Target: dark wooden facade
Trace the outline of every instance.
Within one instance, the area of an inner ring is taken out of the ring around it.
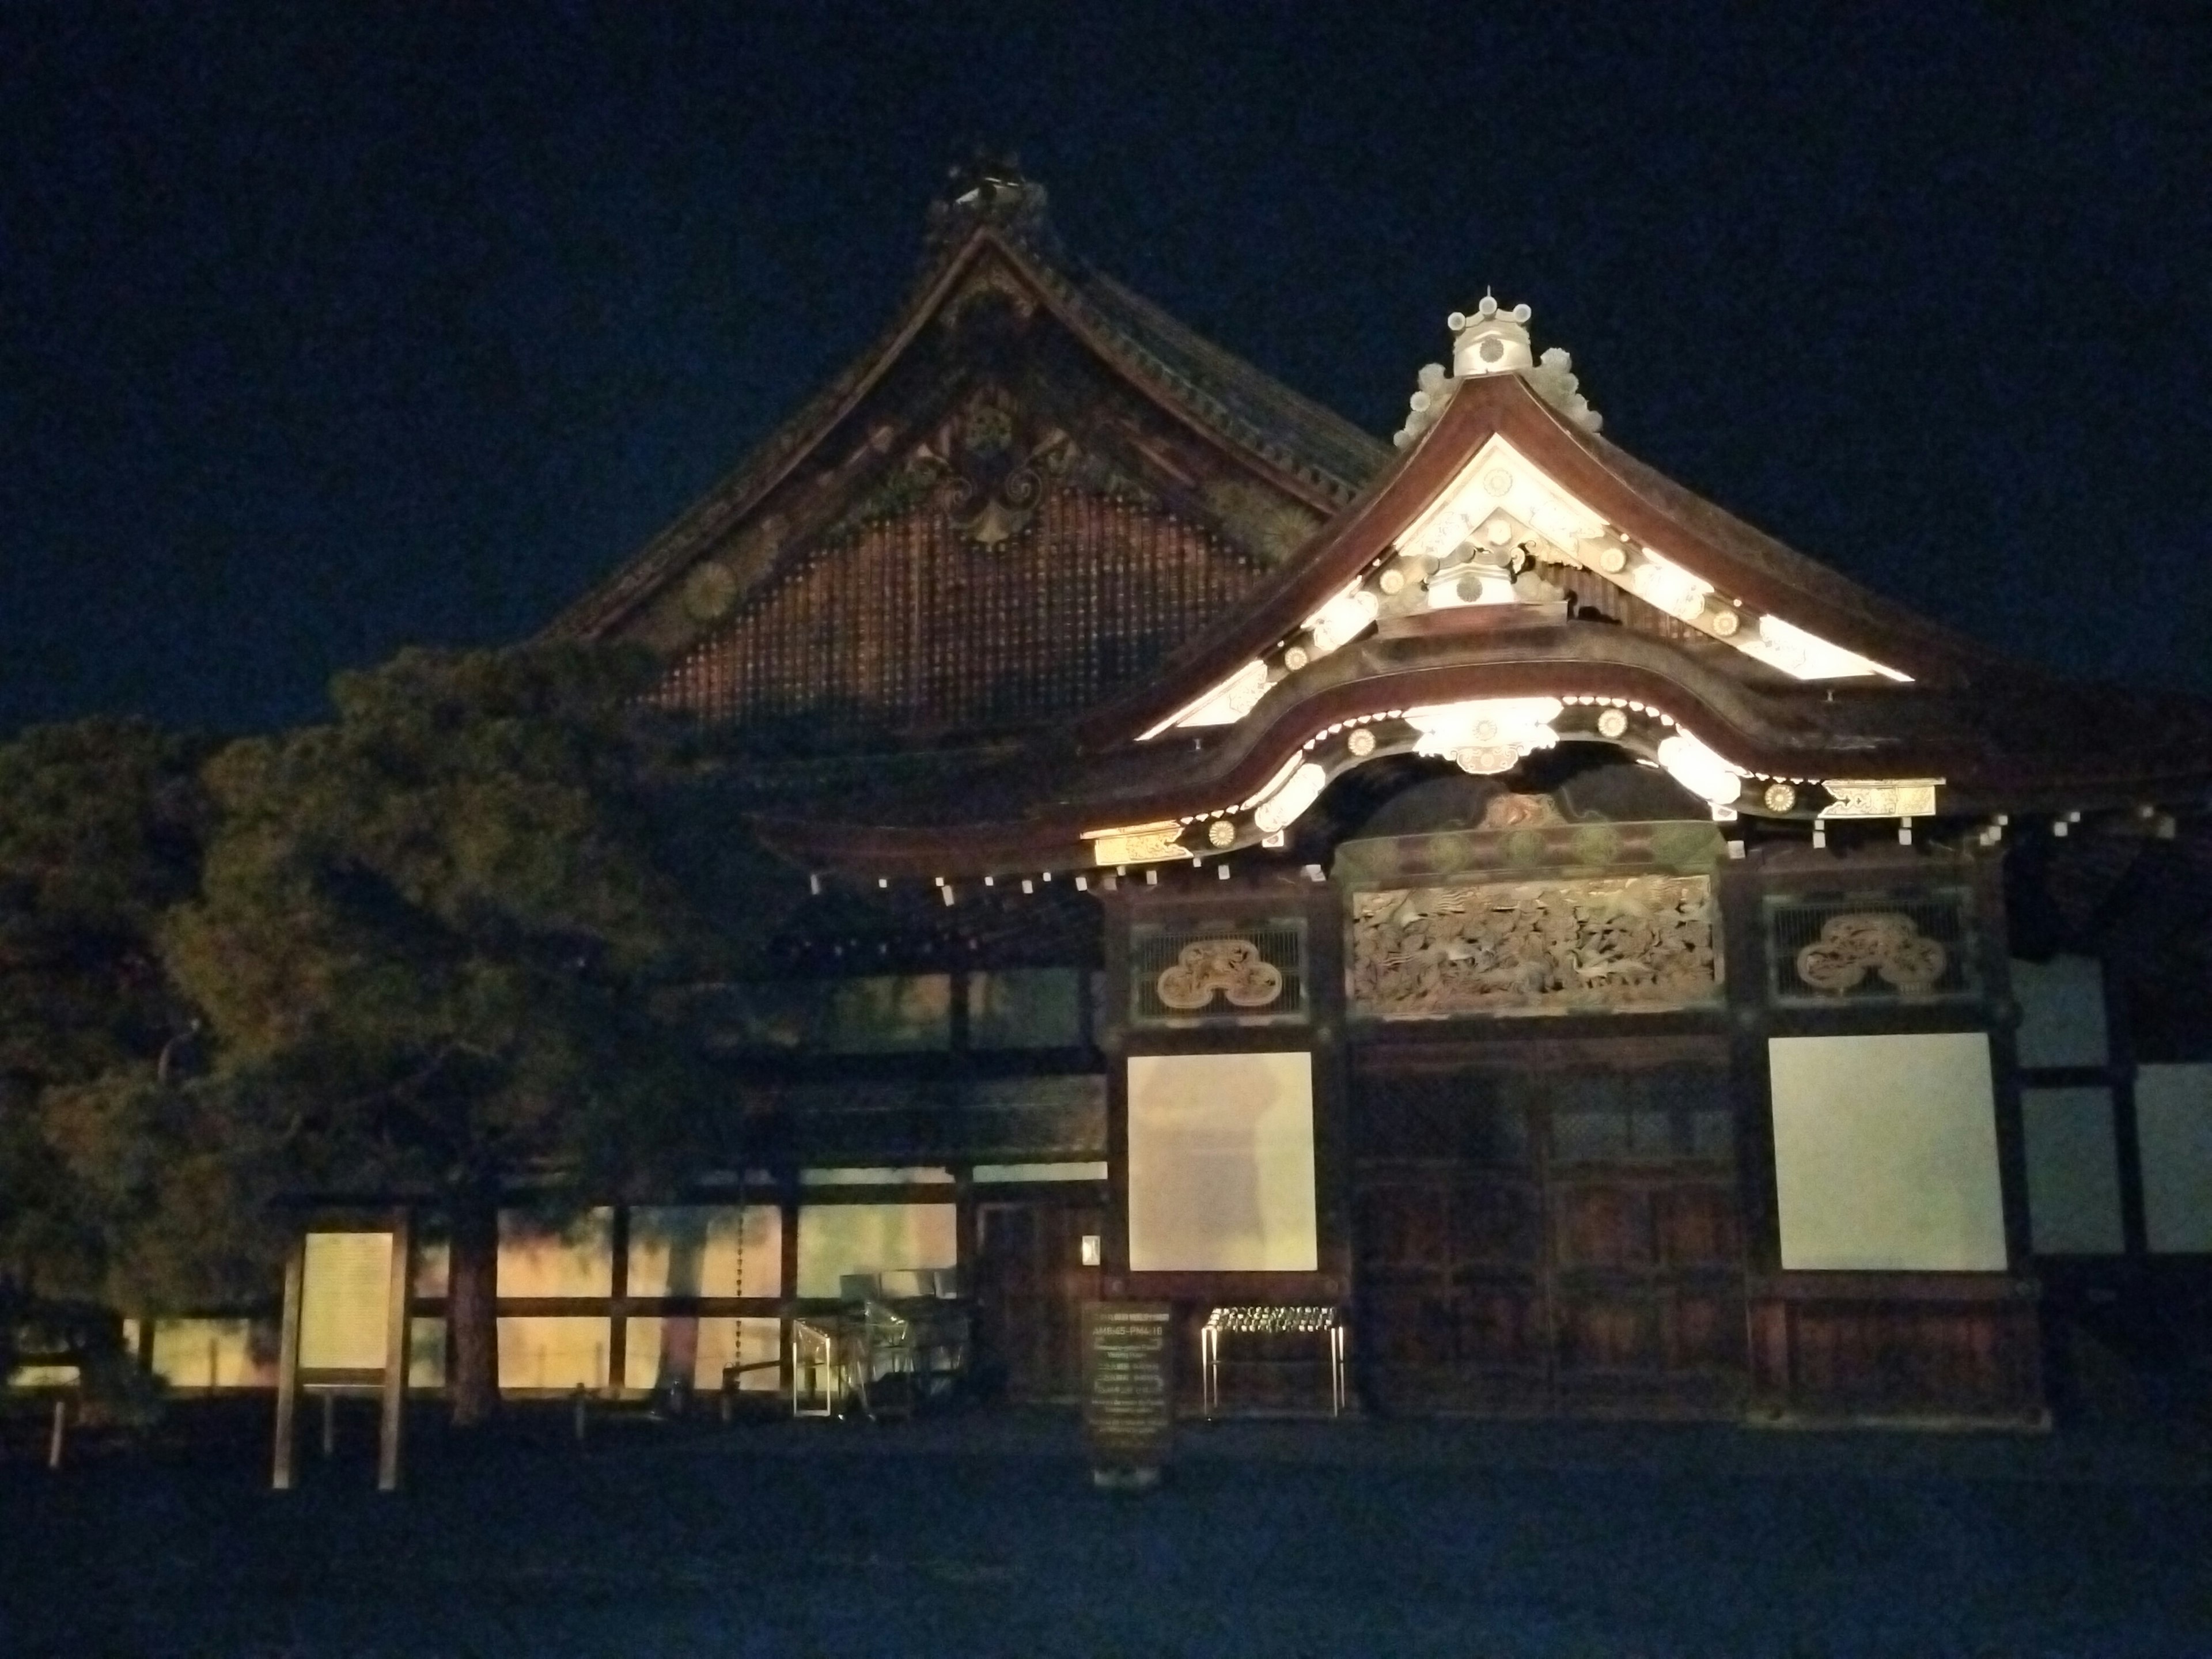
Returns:
[[[2107,833],[2192,848],[2212,771],[2212,712],[2193,703],[2063,685],[1899,610],[1663,479],[1606,441],[1547,367],[1487,372],[1470,347],[1515,319],[1462,319],[1462,371],[1390,453],[1060,252],[1031,184],[975,178],[939,214],[923,276],[884,339],[733,477],[562,622],[566,631],[647,642],[669,661],[664,695],[732,735],[731,802],[811,890],[780,944],[793,974],[948,976],[945,1041],[855,1055],[814,1040],[732,1048],[732,1079],[785,1166],[944,1164],[959,1186],[960,1256],[981,1297],[987,1370],[1012,1398],[1065,1398],[1075,1387],[1078,1309],[1090,1296],[1170,1301],[1188,1352],[1214,1308],[1328,1304],[1349,1317],[1359,1399],[1371,1410],[2031,1425],[2046,1420],[2054,1349],[2030,1226],[2010,957],[2055,948],[2007,914],[2024,864]],[[1922,1037],[1972,1054],[1990,1170],[1960,1265],[1792,1262],[1784,1198],[1819,1113],[1780,1107],[1774,1056],[1813,1039]],[[1264,1267],[1164,1267],[1139,1261],[1131,1079],[1163,1060],[1301,1055],[1310,1089],[1310,1260]],[[1056,1048],[997,1048],[972,1025],[977,977],[1022,966],[1081,975],[1081,1029]],[[1227,1350],[1226,1403],[1309,1410],[1325,1395],[1312,1343],[1269,1336]],[[1104,1160],[1107,1179],[985,1188],[971,1170],[1041,1158]],[[1522,953],[1487,979],[1462,968],[1498,949],[1493,922]],[[1192,962],[1249,978],[1186,998]]]

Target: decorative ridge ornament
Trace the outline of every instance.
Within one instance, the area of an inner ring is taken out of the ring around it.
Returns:
[[[933,247],[963,236],[973,224],[986,223],[1019,240],[1056,252],[1057,240],[1049,217],[1046,187],[1024,174],[1018,154],[998,155],[979,147],[969,160],[948,168],[945,191],[927,210],[927,242]]]
[[[1470,379],[1508,372],[1522,374],[1532,390],[1574,423],[1592,434],[1601,429],[1603,419],[1581,392],[1570,354],[1559,347],[1547,348],[1539,357],[1534,355],[1528,326],[1533,313],[1526,303],[1505,308],[1487,291],[1472,314],[1455,312],[1446,320],[1455,337],[1452,371],[1433,363],[1421,368],[1405,423],[1392,440],[1398,448],[1408,447],[1439,419],[1462,382]]]

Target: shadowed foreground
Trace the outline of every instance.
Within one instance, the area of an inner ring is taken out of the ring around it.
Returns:
[[[714,1429],[612,1422],[580,1454],[556,1418],[526,1419],[494,1445],[453,1448],[425,1419],[404,1497],[373,1493],[368,1419],[343,1417],[338,1460],[323,1463],[306,1433],[303,1490],[268,1494],[260,1416],[229,1415],[147,1449],[94,1450],[58,1476],[38,1467],[26,1425],[8,1424],[0,1474],[0,1655],[449,1656],[1163,1655],[1589,1656],[2212,1656],[2212,1458],[2196,1437],[2089,1430],[2040,1439],[1760,1434],[1722,1428],[1387,1424],[1238,1425],[1186,1432],[1169,1488],[1144,1498],[1091,1492],[1072,1419],[1048,1414],[976,1416],[890,1427],[813,1424]]]

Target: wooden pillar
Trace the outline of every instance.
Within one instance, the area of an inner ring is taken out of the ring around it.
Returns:
[[[407,1387],[411,1351],[413,1247],[411,1210],[403,1206],[394,1212],[387,1291],[386,1346],[382,1388],[378,1478],[379,1492],[397,1492],[401,1484]]]
[[[2010,984],[2009,924],[2005,908],[2002,858],[1970,856],[1975,909],[1982,920],[1978,933],[1981,980],[1993,1086],[1993,1109],[2008,1272],[2026,1275],[2034,1268],[2027,1188],[2027,1157],[2021,1070],[2018,1061],[2019,1007]]]
[[[306,1228],[301,1224],[294,1235],[286,1261],[276,1388],[275,1438],[272,1465],[272,1490],[289,1491],[295,1484],[296,1442],[295,1419],[299,1387],[301,1334],[306,1251]]]
[[[2100,954],[2100,962],[2107,1035],[2107,1056],[2124,1253],[2128,1261],[2140,1268],[2148,1253],[2139,1121],[2136,1097],[2136,1069],[2127,992],[2109,957]]]
[[[627,1384],[627,1330],[629,1311],[629,1268],[631,1207],[625,1203],[613,1206],[609,1227],[610,1282],[608,1364],[605,1392],[609,1398],[619,1398]]]
[[[1128,1271],[1127,1229],[1127,1020],[1129,975],[1128,936],[1132,908],[1131,891],[1127,878],[1119,878],[1103,901],[1103,952],[1105,993],[1099,1012],[1104,1017],[1094,1035],[1103,1058],[1107,1079],[1107,1147],[1109,1192],[1102,1255],[1101,1291],[1105,1300],[1121,1299],[1128,1294],[1122,1281]]]
[[[793,1384],[793,1328],[797,1287],[800,1209],[799,1174],[795,1166],[778,1171],[780,1313],[778,1388],[787,1400]]]
[[[973,1164],[963,1162],[951,1166],[955,1186],[956,1267],[962,1294],[971,1297],[975,1292],[978,1258],[978,1230]]]

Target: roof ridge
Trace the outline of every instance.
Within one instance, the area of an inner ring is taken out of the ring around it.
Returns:
[[[1195,358],[1243,385],[1243,388],[1315,429],[1313,434],[1340,448],[1362,470],[1358,477],[1336,479],[1349,485],[1343,498],[1348,499],[1393,457],[1392,447],[1332,409],[1302,392],[1194,330],[1154,301],[1109,273],[1100,271],[1091,278],[1091,286],[1142,317],[1146,323]],[[1184,378],[1152,352],[1142,352],[1164,374],[1179,380]],[[1095,295],[1085,293],[1084,302],[1097,309]],[[1109,315],[1104,319],[1111,326],[1116,320]]]

